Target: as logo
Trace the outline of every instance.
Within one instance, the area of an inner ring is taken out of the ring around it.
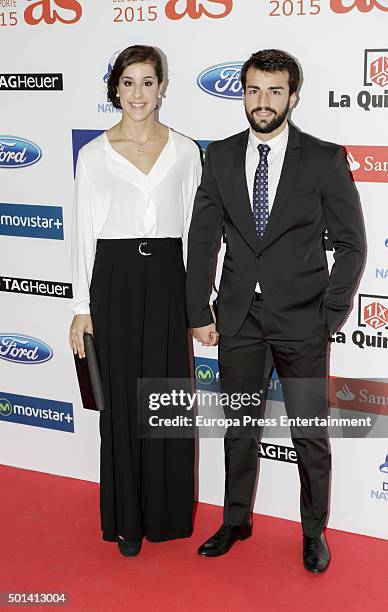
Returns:
[[[172,20],[178,20],[187,15],[192,19],[198,19],[204,15],[210,18],[220,19],[229,15],[233,8],[233,0],[168,0],[165,7],[165,12],[167,17]],[[215,12],[208,10],[211,8],[216,8]]]
[[[4,398],[0,398],[0,417],[7,417],[12,414],[12,406],[8,399]]]
[[[374,7],[384,12],[388,12],[388,0],[353,0],[353,2],[349,2],[349,0],[330,0],[331,9],[335,12],[340,14],[347,13],[351,11],[356,8],[363,13],[369,13]]]
[[[24,15],[26,23],[33,26],[37,25],[43,21],[48,24],[51,25],[58,21],[64,24],[72,24],[78,22],[82,15],[82,5],[76,0],[40,0],[32,2],[25,10]],[[61,11],[56,10],[56,8],[52,8],[52,5],[59,7]],[[31,0],[26,1],[31,2]]]
[[[196,377],[199,383],[207,385],[210,384],[214,381],[214,374],[213,370],[209,366],[202,364],[198,366],[197,367],[195,371]]]

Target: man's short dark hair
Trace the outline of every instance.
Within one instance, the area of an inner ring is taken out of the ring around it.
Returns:
[[[272,73],[282,71],[288,72],[289,76],[289,91],[290,95],[296,92],[298,88],[300,80],[300,72],[299,67],[294,58],[285,52],[275,49],[265,49],[254,53],[244,64],[241,71],[241,80],[244,92],[246,89],[246,77],[248,69],[252,67],[263,72],[267,72]]]
[[[160,84],[163,80],[163,67],[161,55],[158,50],[150,46],[138,45],[134,45],[127,48],[120,53],[115,62],[108,80],[107,87],[107,97],[115,108],[122,109],[121,104],[119,99],[116,95],[120,77],[125,69],[129,66],[136,63],[149,63],[153,65],[158,82]]]

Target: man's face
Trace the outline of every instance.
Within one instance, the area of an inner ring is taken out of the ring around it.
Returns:
[[[246,89],[244,96],[245,110],[249,122],[253,130],[258,133],[271,133],[281,126],[286,119],[289,109],[295,105],[296,99],[296,93],[289,95],[289,77],[288,72],[282,71],[271,73],[263,72],[252,67],[247,70]]]

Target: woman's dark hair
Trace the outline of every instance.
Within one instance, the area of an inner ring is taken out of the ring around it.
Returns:
[[[266,49],[254,53],[244,64],[241,71],[241,82],[245,93],[246,87],[246,77],[248,69],[252,67],[263,72],[268,72],[270,73],[282,71],[288,72],[289,76],[289,91],[290,95],[296,92],[298,88],[300,80],[300,72],[298,64],[292,56],[280,50],[274,49]]]
[[[107,82],[107,97],[115,108],[122,109],[121,104],[119,99],[116,95],[120,77],[125,69],[129,66],[136,63],[149,63],[153,65],[158,82],[160,84],[163,80],[163,68],[162,59],[160,53],[153,47],[141,45],[134,45],[127,48],[120,53],[115,62]]]

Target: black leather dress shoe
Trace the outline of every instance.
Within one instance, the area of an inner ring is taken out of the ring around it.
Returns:
[[[244,523],[246,524],[236,526],[223,524],[219,530],[198,549],[198,554],[202,556],[211,557],[217,557],[226,554],[237,540],[244,540],[251,536],[252,532],[252,523]]]
[[[118,547],[122,555],[126,557],[130,557],[138,555],[141,549],[142,540],[134,541],[128,541],[119,537],[118,537],[117,541]]]
[[[326,570],[330,562],[331,556],[324,533],[322,533],[320,537],[310,538],[304,535],[303,542],[303,560],[305,569],[310,572],[315,573],[321,573]]]

